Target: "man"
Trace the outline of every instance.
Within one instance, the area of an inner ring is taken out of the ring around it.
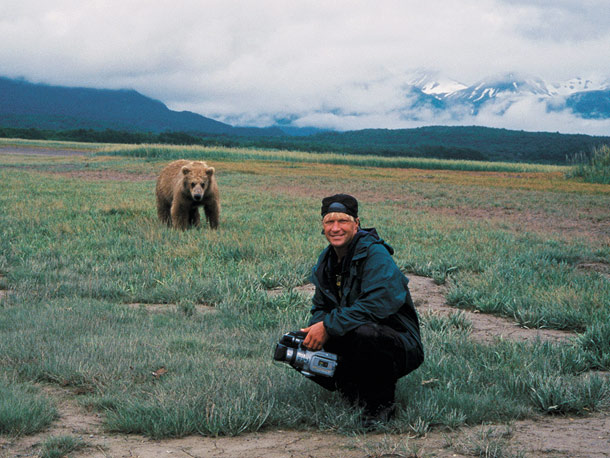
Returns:
[[[323,350],[338,354],[340,360],[334,378],[330,380],[319,377],[313,380],[329,390],[338,389],[348,400],[364,408],[365,424],[370,425],[377,421],[386,421],[393,416],[395,409],[395,391],[397,380],[417,368],[424,358],[420,335],[418,318],[408,288],[408,280],[400,271],[391,257],[394,250],[380,238],[375,229],[361,229],[358,214],[358,202],[353,196],[338,194],[322,199],[323,233],[330,244],[321,254],[312,274],[315,292],[309,325],[301,331],[307,334],[303,343],[310,350]]]

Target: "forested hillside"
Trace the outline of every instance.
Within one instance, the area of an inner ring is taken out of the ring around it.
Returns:
[[[58,130],[89,129],[102,130],[106,129],[157,133],[169,131],[177,131],[237,135],[278,135],[283,133],[278,129],[239,128],[187,111],[173,111],[161,102],[145,96],[134,90],[116,90],[53,86],[0,77],[0,127],[27,128]]]

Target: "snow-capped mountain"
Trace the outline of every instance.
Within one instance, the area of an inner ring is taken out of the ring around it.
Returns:
[[[418,72],[415,76],[411,76],[408,82],[428,97],[432,96],[438,99],[439,103],[433,105],[440,110],[455,110],[458,106],[475,115],[484,107],[491,107],[496,114],[502,114],[517,102],[527,99],[545,103],[548,111],[570,110],[574,114],[583,118],[610,119],[610,79],[574,78],[567,81],[548,83],[539,78],[511,73],[486,78],[468,86],[445,77],[441,77],[435,73]]]
[[[585,78],[577,77],[566,81],[553,83],[549,86],[552,94],[555,95],[564,95],[564,96],[573,94],[577,92],[592,91],[605,90],[610,89],[610,79],[602,80],[598,78]]]
[[[437,72],[417,71],[395,75],[391,79],[378,81],[376,85],[358,87],[358,91],[353,100],[366,102],[346,104],[330,102],[321,107],[296,113],[271,114],[275,124],[285,130],[291,128],[332,128],[340,130],[355,129],[383,125],[379,120],[384,120],[385,126],[446,124],[450,125],[491,123],[495,126],[503,126],[502,119],[506,114],[509,127],[529,128],[532,124],[525,121],[532,115],[546,128],[557,123],[557,119],[610,120],[610,78],[574,78],[567,81],[549,82],[535,76],[513,73],[508,73],[483,78],[473,84],[468,85]],[[376,103],[365,103],[375,99],[378,94],[387,96]]]
[[[468,86],[452,79],[441,76],[437,73],[431,74],[424,71],[419,71],[409,76],[408,80],[408,84],[417,88],[426,94],[440,96],[444,96],[467,88]]]
[[[517,77],[512,74],[508,75],[482,80],[469,87],[463,89],[446,95],[446,98],[457,100],[462,100],[477,104],[481,104],[496,98],[502,98],[518,96],[551,96],[550,92],[545,82],[540,79],[534,78],[527,78]]]

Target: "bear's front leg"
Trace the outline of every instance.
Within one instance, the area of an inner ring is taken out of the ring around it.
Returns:
[[[193,206],[190,211],[189,218],[189,223],[191,226],[198,227],[200,223],[200,216],[198,208],[199,207]]]
[[[219,220],[220,206],[217,200],[212,201],[204,205],[204,211],[207,219],[209,223],[211,229],[218,229]]]
[[[171,205],[166,202],[163,199],[157,198],[157,208],[158,218],[160,221],[170,227],[172,222],[170,211]]]
[[[187,230],[188,226],[190,214],[190,208],[186,206],[173,202],[171,209],[171,214],[172,224],[174,228],[181,230]]]

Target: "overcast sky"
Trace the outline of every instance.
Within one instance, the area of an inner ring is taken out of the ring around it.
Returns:
[[[53,84],[105,88],[130,88],[160,100],[174,110],[189,110],[232,124],[266,125],[274,114],[296,115],[298,123],[343,129],[374,127],[398,128],[451,122],[424,113],[420,122],[406,122],[394,113],[404,97],[404,86],[413,72],[424,68],[468,85],[488,76],[511,71],[540,77],[549,83],[579,77],[610,80],[610,9],[607,0],[401,0],[338,1],[262,0],[250,1],[212,0],[2,0],[0,7],[0,75]],[[565,114],[549,114],[537,104],[519,104],[503,116],[484,112],[477,118],[464,118],[463,123],[522,129],[589,133],[610,135],[610,121],[581,121]]]

